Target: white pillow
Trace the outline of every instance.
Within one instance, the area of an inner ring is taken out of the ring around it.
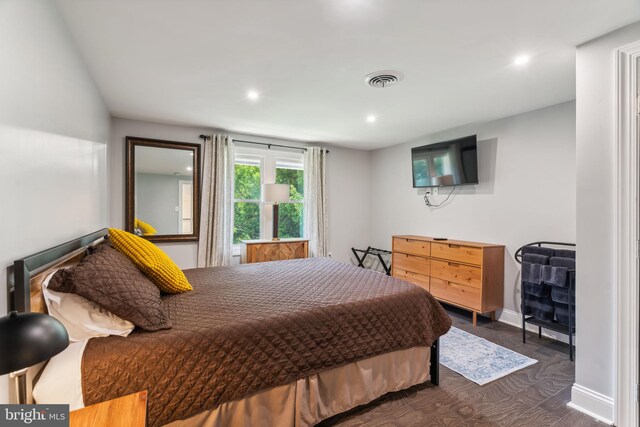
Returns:
[[[82,383],[81,366],[83,354],[87,341],[72,343],[62,352],[50,359],[33,389],[33,397],[36,403],[41,404],[69,404],[72,411],[84,407],[82,388]]]
[[[121,336],[126,336],[135,328],[134,324],[117,316],[93,302],[77,294],[57,292],[48,289],[48,283],[57,270],[47,276],[42,285],[43,294],[49,315],[60,321],[67,330],[71,341],[83,341],[93,337],[100,337],[112,335]]]

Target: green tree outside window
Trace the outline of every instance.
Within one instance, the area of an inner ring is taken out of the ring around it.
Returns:
[[[261,162],[250,159],[241,159],[235,164],[234,221],[233,243],[238,244],[242,240],[250,240],[259,239],[261,235],[260,227],[261,223]],[[279,238],[301,238],[304,234],[303,228],[304,174],[303,170],[287,162],[283,164],[279,162],[276,165],[276,184],[288,184],[290,189],[290,203],[281,203],[279,210]]]
[[[234,244],[240,243],[241,240],[260,239],[260,204],[261,182],[261,176],[260,165],[235,164],[235,197],[236,201],[234,204]]]
[[[276,184],[288,184],[290,188],[290,200],[299,203],[284,203],[280,204],[279,215],[278,234],[280,238],[300,238],[304,236],[303,225],[303,215],[304,185],[304,173],[302,169],[297,169],[278,167],[276,170]]]

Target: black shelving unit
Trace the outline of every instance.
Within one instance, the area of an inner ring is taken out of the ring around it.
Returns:
[[[573,342],[576,329],[573,321],[574,317],[575,297],[574,287],[575,281],[575,270],[569,270],[567,274],[574,277],[568,277],[568,325],[564,325],[554,320],[550,321],[540,319],[534,316],[529,316],[525,315],[525,294],[524,289],[521,289],[522,336],[523,343],[526,343],[526,324],[530,324],[538,327],[538,337],[541,338],[543,328],[567,335],[569,340],[569,357],[572,362],[574,359],[574,347]],[[522,264],[523,248],[533,246],[541,247],[546,246],[555,246],[576,247],[574,243],[540,241],[530,243],[519,248],[514,257],[519,264]]]

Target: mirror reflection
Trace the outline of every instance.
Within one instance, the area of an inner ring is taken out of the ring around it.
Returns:
[[[193,165],[194,157],[192,151],[136,146],[135,180],[136,186],[135,191],[136,201],[135,205],[136,233],[142,235],[167,234],[191,234],[193,230]]]
[[[197,170],[197,149],[186,149],[143,144],[133,141],[129,149],[132,155],[133,164],[129,166],[133,176],[128,181],[134,193],[128,197],[133,203],[129,210],[129,224],[135,234],[154,240],[166,236],[196,237],[195,217],[197,212],[196,203],[197,188],[194,184],[194,174]],[[166,238],[162,240],[177,240]]]

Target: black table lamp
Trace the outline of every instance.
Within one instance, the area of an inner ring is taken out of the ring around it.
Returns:
[[[16,384],[16,395],[20,404],[26,404],[26,376],[27,368],[49,359],[61,352],[69,345],[69,336],[63,325],[56,319],[48,315],[40,313],[19,313],[12,311],[7,316],[0,318],[0,375],[9,374]]]
[[[273,222],[272,241],[279,241],[278,232],[279,208],[279,203],[284,203],[289,202],[290,190],[288,184],[262,184],[262,203],[269,203],[273,204]]]

